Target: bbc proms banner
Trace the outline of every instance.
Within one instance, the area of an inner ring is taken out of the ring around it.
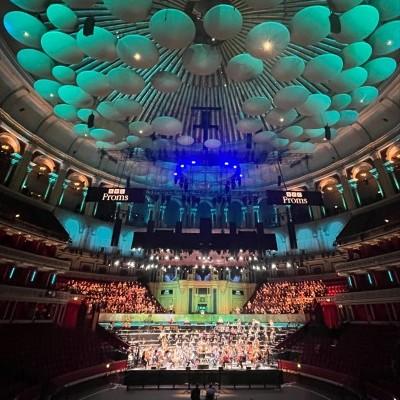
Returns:
[[[315,191],[290,191],[286,190],[282,191],[272,190],[267,190],[267,203],[271,205],[298,205],[319,206],[323,205],[322,193]]]
[[[109,188],[89,187],[86,198],[86,202],[125,202],[144,203],[146,190],[137,188]]]

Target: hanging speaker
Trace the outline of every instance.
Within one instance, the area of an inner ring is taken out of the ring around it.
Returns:
[[[113,229],[111,242],[111,246],[116,247],[118,247],[119,240],[122,226],[122,220],[121,218],[117,218],[114,223]]]
[[[327,127],[326,125],[324,129],[325,131],[325,136],[326,140],[329,140],[327,141],[331,140],[331,129],[327,124]]]
[[[297,249],[297,241],[295,229],[295,225],[294,223],[289,221],[287,225],[288,229],[289,241],[291,250],[292,249]]]
[[[340,19],[338,14],[332,13],[329,17],[331,28],[331,32],[337,34],[341,33],[341,24]]]
[[[126,182],[126,188],[130,188],[130,182],[131,184],[130,176],[128,176]]]
[[[95,117],[93,113],[89,115],[87,124],[88,126],[88,128],[93,128],[94,126],[94,121]]]
[[[251,149],[252,147],[252,134],[248,134],[250,133],[246,134],[246,149]]]
[[[281,175],[278,175],[277,180],[277,186],[280,187],[282,182],[282,178]]]
[[[85,36],[89,36],[93,35],[94,31],[95,24],[95,20],[93,16],[90,16],[85,19],[83,27],[83,35]]]

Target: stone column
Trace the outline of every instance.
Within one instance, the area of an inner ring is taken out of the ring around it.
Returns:
[[[25,150],[16,167],[9,186],[11,190],[19,191],[23,185],[24,180],[26,183],[27,169],[29,168],[32,158],[32,156],[36,148],[32,144],[28,144],[25,149]]]
[[[54,172],[52,172],[48,174],[48,185],[45,192],[44,196],[44,200],[47,201],[49,196],[58,178],[58,174]]]
[[[159,226],[162,227],[164,226],[164,221],[166,206],[165,204],[161,205],[160,204],[159,211]]]
[[[27,181],[30,175],[33,170],[34,166],[36,166],[36,164],[32,162],[29,162],[28,166],[26,167],[26,171],[22,182],[20,188],[20,189],[24,189],[26,186]]]
[[[216,208],[213,208],[209,211],[211,211],[211,216],[212,228],[216,227],[217,223],[217,212]]]
[[[343,190],[343,195],[347,205],[347,209],[355,209],[356,207],[356,203],[353,196],[351,187],[346,175],[344,172],[339,172],[338,174],[340,182],[342,186]]]
[[[359,207],[362,205],[360,197],[358,191],[358,180],[356,179],[352,179],[348,181],[350,185],[351,189],[351,190],[356,201],[356,206]]]
[[[377,179],[376,177],[378,183],[379,182],[382,187],[383,191],[383,195],[387,197],[391,197],[395,195],[395,191],[387,170],[383,161],[379,154],[378,154],[373,158],[373,162],[376,170]]]
[[[183,222],[183,217],[185,212],[185,208],[184,207],[180,207],[179,212],[179,221],[182,222]]]
[[[63,191],[63,185],[65,180],[67,176],[68,167],[64,164],[60,166],[58,176],[49,197],[49,203],[54,205],[58,205],[60,198],[61,195]]]
[[[87,188],[86,186],[82,188],[82,200],[80,206],[79,212],[82,214],[85,208],[87,192],[88,192],[88,186]]]
[[[348,206],[345,199],[344,194],[344,189],[342,184],[337,184],[336,186],[338,191],[340,194],[341,199],[344,210],[348,211]]]
[[[260,207],[259,205],[255,205],[254,207],[253,205],[253,214],[255,217],[255,223],[259,223],[260,221]]]
[[[400,190],[400,185],[398,180],[394,171],[395,171],[394,164],[390,161],[388,161],[384,163],[384,166],[387,173],[391,179],[396,190],[398,193]]]
[[[247,227],[247,208],[248,207],[244,206],[241,208],[242,214],[242,227],[245,228]]]
[[[12,173],[22,158],[21,154],[17,153],[12,153],[10,157],[10,165],[6,175],[4,181],[3,180],[4,185],[8,185],[8,182]]]
[[[224,217],[223,223],[222,225],[228,228],[229,227],[228,214],[229,210],[226,206],[223,210],[223,219]]]
[[[61,206],[64,198],[65,192],[69,186],[71,182],[71,181],[67,179],[66,178],[62,184],[62,189],[57,205],[60,206]]]
[[[377,184],[378,188],[378,194],[380,194],[381,198],[383,198],[385,197],[385,193],[382,187],[380,179],[380,175],[376,168],[373,168],[369,171],[375,180]]]
[[[147,215],[146,220],[145,222],[147,223],[154,218],[154,204],[152,203],[148,203],[147,208]]]

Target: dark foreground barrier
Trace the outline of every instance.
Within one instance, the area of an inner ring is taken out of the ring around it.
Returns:
[[[173,371],[169,370],[130,370],[125,373],[124,384],[128,387],[126,389],[151,386],[161,387],[172,387],[186,385],[190,388],[194,384],[205,386],[211,383],[221,386],[232,386],[235,388],[238,386],[245,386],[249,388],[253,386],[273,387],[280,388],[283,383],[283,374],[281,370],[272,369],[270,370],[245,370],[241,371],[223,370],[177,370]]]

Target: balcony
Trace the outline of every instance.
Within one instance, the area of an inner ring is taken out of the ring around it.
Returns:
[[[400,288],[395,288],[391,289],[387,289],[366,291],[356,292],[352,292],[339,294],[335,296],[335,301],[337,304],[344,305],[369,304],[396,303],[400,302]]]
[[[375,256],[344,262],[337,263],[335,267],[337,272],[339,276],[345,276],[349,274],[360,273],[367,273],[370,269],[381,270],[387,269],[394,265],[397,265],[400,259],[400,250],[392,252]]]
[[[70,262],[56,258],[51,257],[43,256],[17,249],[0,245],[0,262],[11,263],[15,264],[18,266],[24,266],[35,267],[42,270],[47,270],[68,271],[70,268]]]

